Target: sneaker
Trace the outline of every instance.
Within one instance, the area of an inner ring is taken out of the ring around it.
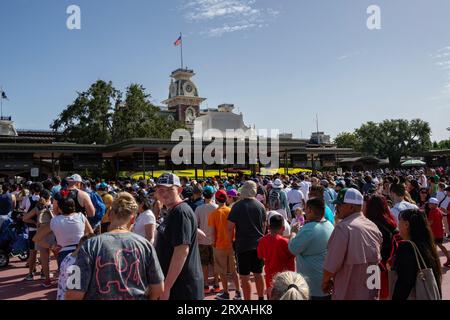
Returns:
[[[34,279],[34,275],[31,273],[30,273],[23,279],[26,281],[33,281]]]
[[[221,293],[221,290],[219,286],[218,285],[214,285],[210,292],[211,293],[217,293],[215,294]]]
[[[222,292],[222,293],[217,294],[215,298],[217,300],[230,300],[230,298],[229,293]]]
[[[210,293],[210,289],[209,286],[204,286],[204,294],[209,294]]]
[[[41,286],[45,288],[48,288],[52,286],[52,283],[50,279],[47,279],[41,283]]]
[[[234,296],[233,300],[242,300],[241,292],[239,291],[235,293],[235,298]]]

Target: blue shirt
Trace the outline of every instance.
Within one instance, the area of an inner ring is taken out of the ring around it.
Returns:
[[[322,297],[326,295],[322,290],[323,267],[327,251],[327,247],[328,241],[335,227],[328,221],[322,222],[311,222],[307,223],[302,227],[297,235],[289,243],[289,251],[296,256],[296,264],[297,272],[303,275],[310,289],[311,296],[318,297]]]
[[[334,226],[334,225],[335,220],[333,212],[326,204],[325,207],[325,213],[324,218],[327,220]]]
[[[327,206],[334,212],[335,210],[335,204],[333,204],[333,201],[337,198],[337,194],[336,191],[330,188],[325,188],[324,195],[324,200]]]
[[[61,188],[62,188],[61,185],[56,185],[52,187],[51,192],[51,197],[54,198],[56,194],[60,192]]]

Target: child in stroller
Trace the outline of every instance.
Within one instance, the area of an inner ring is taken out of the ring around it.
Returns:
[[[10,256],[17,257],[22,261],[26,261],[28,258],[28,233],[26,225],[22,222],[23,212],[19,211],[14,211],[8,215],[0,217],[0,268],[8,267]]]

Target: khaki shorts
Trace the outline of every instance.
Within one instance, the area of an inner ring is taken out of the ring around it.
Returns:
[[[218,274],[227,274],[228,272],[232,273],[236,271],[236,262],[234,252],[231,248],[226,250],[222,249],[218,249],[214,248],[214,272]]]

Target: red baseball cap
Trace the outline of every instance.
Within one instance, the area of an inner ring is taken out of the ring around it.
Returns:
[[[215,196],[216,200],[223,203],[226,202],[227,198],[227,194],[226,191],[221,189],[222,190],[218,190],[215,194]]]

